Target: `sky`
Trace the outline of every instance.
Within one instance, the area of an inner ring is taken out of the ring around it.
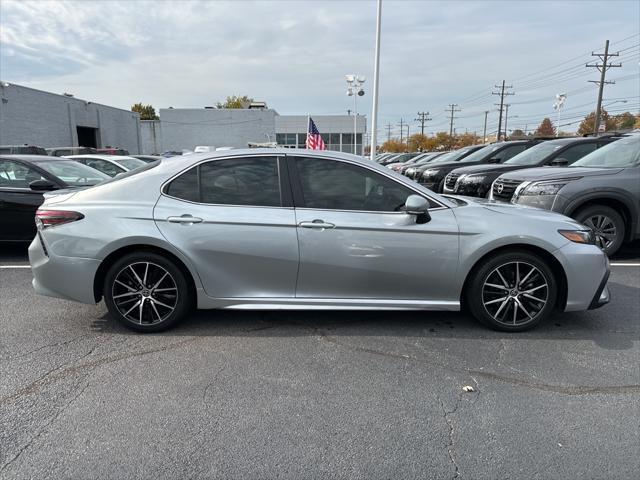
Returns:
[[[371,118],[375,35],[376,4],[375,0],[257,1],[103,1],[1,0],[0,5],[0,80],[56,93],[68,92],[79,98],[127,109],[134,103],[152,104],[156,108],[210,106],[230,95],[246,95],[265,102],[281,114],[345,114],[354,108],[353,97],[346,96],[345,74],[365,75],[364,96],[357,98],[357,111]],[[487,134],[497,131],[499,97],[490,94],[503,79],[515,94],[505,98],[509,105],[508,129],[534,129],[545,116],[558,120],[553,108],[556,93],[568,94],[560,119],[562,130],[574,131],[585,114],[595,109],[597,86],[587,80],[599,80],[599,71],[584,64],[599,60],[590,54],[604,51],[605,40],[611,40],[610,50],[621,54],[611,61],[623,65],[607,71],[607,80],[617,79],[615,85],[605,85],[604,102],[611,114],[640,111],[640,2],[636,0],[575,1],[405,1],[383,0],[382,17],[378,131],[381,139],[386,140],[390,123],[392,136],[399,136],[399,120],[409,123],[410,134],[418,132],[417,112],[431,112],[424,133],[449,130],[449,116],[444,109],[457,103],[454,124],[457,133],[483,131],[485,111],[489,111]]]

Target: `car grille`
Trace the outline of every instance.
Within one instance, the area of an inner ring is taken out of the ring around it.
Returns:
[[[510,201],[518,185],[523,182],[519,180],[506,180],[498,178],[493,185],[493,198],[501,200],[506,201]]]
[[[459,178],[460,174],[452,173],[451,173],[446,177],[445,184],[446,188],[451,189],[449,190],[454,190],[455,185],[458,178]]]

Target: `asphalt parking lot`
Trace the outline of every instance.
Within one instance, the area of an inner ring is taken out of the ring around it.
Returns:
[[[35,295],[30,286],[31,277],[22,247],[1,247],[0,268],[0,478],[244,478],[475,478],[636,478],[640,463],[640,245],[634,244],[615,258],[610,281],[613,303],[594,311],[558,315],[532,332],[512,334],[489,331],[462,314],[398,312],[199,312],[172,331],[146,336],[123,329],[109,318],[103,304],[88,306]]]

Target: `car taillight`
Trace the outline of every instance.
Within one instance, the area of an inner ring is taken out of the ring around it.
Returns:
[[[53,210],[47,210],[37,209],[35,219],[36,224],[39,229],[45,229],[50,227],[68,223],[83,219],[84,215],[78,212],[73,211]]]

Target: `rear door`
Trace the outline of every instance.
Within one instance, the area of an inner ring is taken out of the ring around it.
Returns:
[[[298,263],[298,246],[294,211],[283,157],[256,155],[252,156],[210,160],[193,167],[168,182],[154,209],[154,219],[163,236],[188,257],[197,270],[207,295],[218,298],[294,298]]]
[[[300,266],[296,293],[297,297],[346,299],[452,301],[453,282],[458,263],[458,226],[451,209],[438,204],[432,204],[430,223],[416,224],[416,217],[402,212],[406,198],[416,192],[405,185],[376,171],[339,159],[288,156],[295,201],[300,255]]]
[[[0,215],[4,227],[0,231],[0,240],[7,241],[30,241],[36,233],[35,220],[35,211],[44,202],[42,193],[33,191],[28,187],[31,181],[43,179],[50,180],[43,176],[36,170],[26,164],[12,160],[0,159]]]

